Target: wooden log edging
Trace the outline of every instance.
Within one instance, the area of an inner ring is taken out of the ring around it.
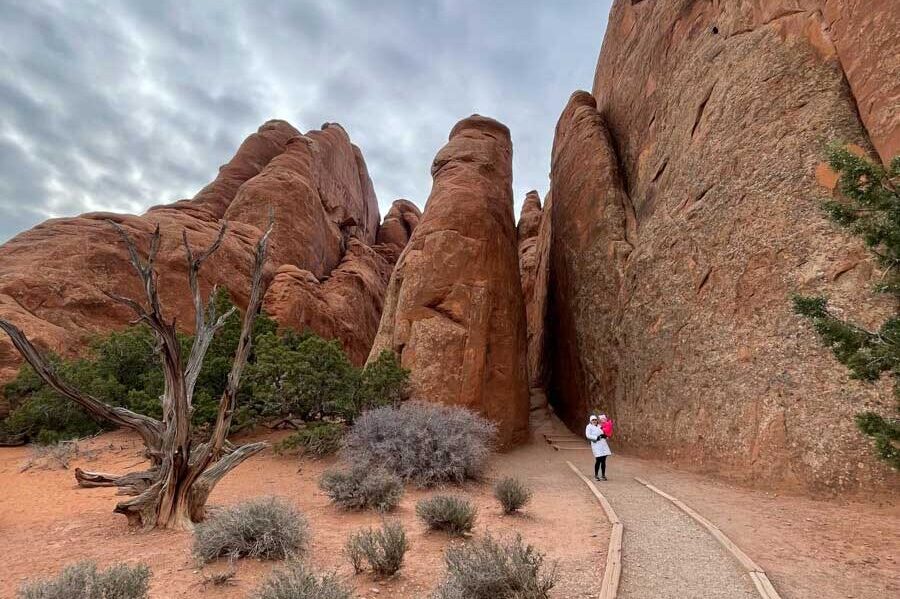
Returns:
[[[588,487],[592,493],[597,499],[605,513],[607,518],[611,525],[611,529],[605,568],[598,599],[616,599],[622,570],[622,546],[624,527],[609,502],[592,481],[585,476],[572,462],[566,461],[568,465],[575,473]]]
[[[655,493],[668,500],[705,528],[740,564],[746,571],[762,599],[781,599],[764,570],[758,565],[714,524],[677,498],[659,489],[643,479],[635,477],[636,481]]]

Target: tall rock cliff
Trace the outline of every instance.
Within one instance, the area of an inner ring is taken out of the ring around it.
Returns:
[[[205,293],[215,284],[230,289],[238,305],[245,305],[253,246],[273,210],[275,221],[269,260],[276,278],[264,305],[287,324],[339,339],[358,364],[364,361],[375,333],[387,280],[403,239],[390,246],[374,246],[380,220],[376,199],[362,154],[339,125],[331,124],[303,135],[285,121],[269,121],[243,142],[234,157],[220,169],[219,176],[192,199],[152,208],[142,216],[96,213],[47,221],[0,246],[0,315],[17,324],[43,348],[66,354],[76,351],[93,335],[126,325],[132,315],[103,295],[104,290],[141,298],[140,284],[129,267],[125,248],[106,220],[118,222],[144,247],[157,224],[162,230],[162,244],[157,261],[161,279],[161,297],[166,309],[188,327],[193,322],[181,233],[185,229],[194,248],[210,245],[223,218],[231,225],[222,247],[200,273]],[[0,339],[0,381],[13,377],[20,360],[6,338]]]
[[[867,291],[879,272],[860,242],[830,224],[819,207],[825,191],[815,179],[826,141],[854,142],[885,162],[896,152],[900,118],[900,13],[892,1],[748,0],[740,2],[677,0],[616,0],[598,63],[593,94],[575,93],[559,119],[552,155],[550,229],[543,234],[550,260],[545,343],[551,402],[571,427],[582,428],[589,408],[603,408],[618,418],[617,442],[644,454],[752,480],[805,488],[848,489],[896,484],[896,477],[872,456],[868,440],[857,431],[852,416],[863,409],[890,410],[894,400],[886,386],[868,386],[852,381],[791,308],[791,293],[825,294],[842,313],[865,324],[876,323],[893,308]]]
[[[397,263],[387,291],[384,312],[369,360],[387,348],[399,353],[403,365],[410,369],[414,396],[421,399],[469,407],[498,423],[501,443],[507,445],[526,438],[528,422],[528,392],[525,359],[526,342],[523,299],[520,284],[512,196],[512,146],[508,129],[497,121],[476,115],[458,122],[451,132],[448,143],[439,151],[432,164],[433,187],[420,222]]]

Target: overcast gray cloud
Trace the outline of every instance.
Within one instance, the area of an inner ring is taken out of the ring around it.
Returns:
[[[215,176],[218,166],[228,160],[242,139],[269,118],[283,118],[305,131],[329,121],[339,121],[363,150],[383,212],[393,199],[405,197],[422,206],[430,190],[430,162],[456,120],[475,112],[502,120],[513,132],[516,206],[531,187],[545,192],[554,124],[572,90],[590,87],[610,0],[274,1],[0,0],[0,242],[44,219],[95,210],[141,212],[149,206],[191,196]]]

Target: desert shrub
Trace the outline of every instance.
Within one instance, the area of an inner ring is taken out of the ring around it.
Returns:
[[[475,478],[480,474],[489,455],[491,445],[496,433],[495,426],[475,413],[460,407],[411,401],[398,406],[388,406],[364,412],[355,422],[345,439],[345,455],[351,463],[383,467],[408,482],[425,487],[444,482],[461,482],[468,478]]]
[[[416,507],[416,513],[432,530],[440,530],[459,535],[470,532],[474,525],[477,515],[477,510],[467,499],[452,495],[438,495],[418,501]]]
[[[66,567],[56,578],[28,583],[21,588],[17,595],[18,599],[147,599],[151,572],[146,566],[141,564],[133,566],[125,564],[115,565],[105,570],[99,570],[94,562],[82,562]]]
[[[309,535],[308,524],[304,516],[282,500],[272,497],[263,497],[238,504],[220,511],[195,527],[193,552],[200,561],[207,562],[224,555],[230,558],[249,557],[264,559],[281,559],[302,553],[306,548]]]
[[[398,505],[403,493],[403,483],[400,478],[382,469],[363,466],[356,466],[348,471],[330,470],[325,472],[320,479],[320,487],[331,499],[337,505],[345,509],[357,510],[362,509],[374,509],[380,511],[390,511]]]
[[[346,427],[343,423],[329,422],[313,422],[307,424],[275,445],[275,452],[284,453],[296,450],[300,451],[301,455],[310,454],[317,456],[322,456],[332,454],[338,451],[341,446]]]
[[[506,542],[498,542],[489,536],[483,539],[462,545],[451,546],[446,553],[447,577],[436,589],[432,599],[545,599],[549,597],[549,592],[555,585],[557,578],[555,564],[547,574],[542,571],[545,556],[530,545],[524,544],[520,536]]]
[[[500,503],[503,509],[506,514],[511,514],[519,510],[523,507],[530,501],[532,494],[531,490],[518,479],[511,477],[507,477],[497,482],[494,488],[494,496]]]
[[[320,577],[316,575],[301,562],[295,562],[290,564],[285,568],[277,570],[251,595],[251,599],[351,599],[351,592],[340,583],[335,575],[331,574]]]
[[[393,575],[401,568],[405,554],[409,547],[404,527],[398,522],[385,522],[380,530],[368,529],[359,531],[351,536],[346,547],[346,552],[356,573],[360,573],[364,571],[367,565],[376,576],[383,577]]]
[[[312,334],[281,336],[272,333],[261,337],[257,350],[258,359],[255,365],[248,369],[248,380],[254,395],[282,414],[291,414],[304,420],[311,420],[329,416],[342,415],[351,410],[354,394],[359,384],[359,370],[353,367],[336,340],[328,341]]]
[[[83,391],[111,405],[126,407],[133,411],[155,417],[161,417],[160,395],[163,391],[164,380],[158,355],[154,352],[155,340],[150,328],[141,325],[110,333],[93,341],[83,358],[65,359],[53,355],[51,362],[64,380]],[[23,435],[29,439],[43,444],[95,434],[109,425],[93,420],[80,406],[58,394],[41,380],[28,365],[23,365],[15,379],[4,387],[3,392],[12,407],[12,412],[3,423],[4,434],[11,437]],[[235,311],[210,344],[194,391],[192,420],[197,427],[214,423],[219,399],[225,387],[241,328],[241,316]],[[259,401],[252,401],[244,388],[232,428],[239,428],[255,421],[261,411]],[[254,324],[254,340],[275,330],[277,323],[261,314]],[[217,312],[222,314],[233,306],[226,290],[220,290],[215,297]],[[185,360],[194,339],[188,335],[179,335]],[[251,355],[250,364],[255,364],[255,355]]]
[[[409,398],[409,379],[410,371],[402,367],[398,355],[391,350],[383,350],[374,361],[366,365],[361,374],[359,385],[354,401],[354,417],[367,410],[385,406],[396,406],[405,401]]]

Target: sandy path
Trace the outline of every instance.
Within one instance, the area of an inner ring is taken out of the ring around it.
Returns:
[[[113,489],[78,489],[71,470],[19,470],[29,453],[27,448],[1,448],[0,459],[0,598],[12,598],[20,584],[28,578],[52,576],[68,563],[89,558],[104,566],[120,561],[146,562],[153,571],[151,599],[243,599],[276,564],[243,559],[238,562],[236,587],[202,587],[203,574],[227,570],[227,563],[214,563],[200,571],[190,556],[191,535],[185,533],[162,531],[143,533],[129,532],[124,518],[111,513],[117,499]],[[484,481],[442,490],[465,495],[480,508],[475,535],[489,531],[497,537],[519,534],[559,564],[560,581],[551,594],[556,599],[589,597],[598,591],[610,531],[591,494],[565,464],[565,460],[540,440],[493,458]],[[412,545],[399,576],[380,583],[365,575],[355,576],[341,549],[350,533],[362,527],[380,524],[380,517],[372,513],[348,513],[334,508],[317,487],[319,477],[335,460],[298,462],[297,458],[276,456],[267,451],[247,461],[222,481],[211,496],[211,505],[229,505],[255,496],[274,495],[286,498],[309,518],[313,534],[309,559],[318,572],[336,571],[362,597],[425,599],[444,574],[443,552],[450,544],[464,542],[428,530],[415,518],[415,501],[436,491],[408,490],[394,516],[403,522]],[[138,467],[141,444],[126,432],[113,432],[81,444],[100,451],[94,461],[75,460],[71,466],[118,473]],[[511,473],[523,479],[534,489],[534,499],[521,516],[505,517],[491,494],[493,481]]]
[[[613,469],[610,462],[608,473],[609,481],[595,483],[599,490],[606,496],[624,527],[621,583],[617,594],[620,599],[759,599],[752,583],[732,557],[699,525],[669,502],[635,481],[631,473],[622,468]],[[586,476],[593,477],[593,460],[586,444],[584,451],[563,451]],[[581,443],[580,438],[571,435],[571,441],[560,444],[571,448]],[[565,435],[564,431],[555,426],[554,435]]]

